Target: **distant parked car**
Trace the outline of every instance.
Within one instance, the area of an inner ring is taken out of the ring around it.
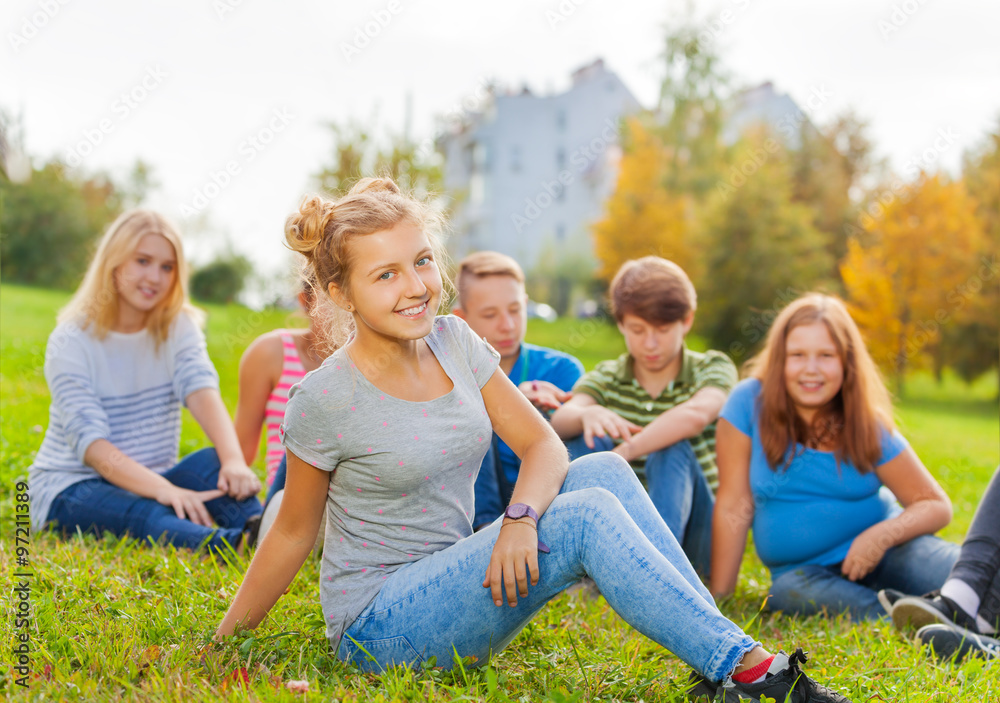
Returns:
[[[539,303],[529,300],[527,304],[527,314],[529,319],[541,319],[547,322],[554,322],[558,316],[555,310],[550,306],[544,303]]]

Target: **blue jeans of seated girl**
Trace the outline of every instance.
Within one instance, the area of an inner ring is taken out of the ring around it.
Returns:
[[[161,539],[180,547],[196,548],[203,544],[214,550],[222,550],[226,543],[234,547],[239,544],[243,526],[248,518],[262,511],[256,496],[240,501],[226,495],[204,503],[206,508],[219,527],[206,527],[176,516],[174,509],[116,486],[103,479],[99,478],[79,482],[62,491],[51,504],[47,520],[56,522],[58,527],[70,531],[111,532],[117,536],[130,535],[137,538]],[[174,485],[196,491],[216,489],[220,464],[215,448],[206,448],[187,456],[162,475]]]
[[[744,654],[758,644],[720,613],[627,462],[612,453],[597,453],[572,462],[562,489],[539,521],[539,538],[550,547],[550,553],[539,553],[539,581],[514,607],[494,605],[490,589],[481,586],[502,523],[502,519],[445,549],[399,569],[385,581],[382,590],[346,632],[337,649],[338,658],[354,662],[369,672],[396,664],[415,664],[435,656],[438,666],[451,667],[454,654],[477,657],[480,665],[505,647],[549,600],[584,576],[590,576],[614,610],[630,624],[712,680],[728,678]]]
[[[912,595],[920,595],[939,588],[943,585],[961,550],[958,545],[930,535],[923,535],[888,550],[880,563],[868,575],[854,583],[842,575],[840,564],[829,566],[807,565],[785,571],[773,580],[768,606],[773,610],[781,610],[788,614],[812,615],[825,611],[832,616],[848,611],[854,620],[872,620],[889,617],[877,598],[877,591],[888,588]]]
[[[715,499],[689,440],[683,440],[672,445],[648,454],[645,463],[645,483],[651,500],[668,527],[681,544],[685,554],[700,575],[707,580],[710,574],[711,556],[712,523]],[[609,437],[594,437],[595,449],[589,449],[582,436],[566,442],[571,460],[598,451],[609,451],[614,448],[614,442]]]

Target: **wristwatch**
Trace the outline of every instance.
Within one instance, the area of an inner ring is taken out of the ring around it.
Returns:
[[[530,517],[535,523],[537,531],[538,517],[537,512],[527,504],[519,503],[508,505],[504,513],[504,518],[509,518],[515,521],[525,517]],[[543,542],[538,539],[538,551],[544,553],[549,553],[551,549]]]
[[[518,520],[524,517],[530,517],[537,525],[538,521],[538,517],[536,511],[529,505],[522,503],[516,503],[508,506],[505,511],[504,516],[514,520]]]

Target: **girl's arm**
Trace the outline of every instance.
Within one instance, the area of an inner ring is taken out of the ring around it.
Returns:
[[[246,350],[241,359],[239,369],[239,395],[234,421],[235,429],[246,465],[252,464],[258,454],[262,428],[265,422],[266,404],[279,379],[283,362],[284,349],[279,336],[274,335],[264,335],[256,339]]]
[[[482,396],[495,431],[522,461],[511,503],[523,503],[532,507],[540,518],[560,490],[568,469],[568,457],[564,446],[550,426],[499,367],[482,389]],[[515,524],[501,528],[482,586],[491,588],[494,604],[502,605],[501,583],[505,588],[509,605],[516,606],[518,593],[526,598],[529,570],[532,586],[538,582],[537,532],[531,526],[531,518],[524,517]]]
[[[234,600],[216,632],[215,639],[233,634],[239,628],[253,629],[260,623],[287,588],[312,550],[325,506],[331,473],[311,466],[289,451],[287,455],[287,478],[284,496],[274,523],[258,547]]]
[[[752,440],[725,419],[719,419],[716,430],[716,454],[719,477],[719,484],[713,516],[710,589],[714,596],[730,595],[735,589],[749,529],[754,515],[754,505],[749,476]]]
[[[185,402],[190,411],[216,449],[221,464],[219,473],[218,488],[238,500],[242,500],[257,494],[261,487],[260,481],[245,462],[238,440],[227,410],[218,391],[213,388],[202,388],[188,395]]]
[[[95,469],[104,479],[118,487],[173,508],[178,518],[187,519],[198,524],[211,527],[215,524],[203,503],[225,495],[223,490],[195,491],[178,487],[164,477],[126,455],[107,439],[97,439],[90,444],[85,451],[83,462]]]
[[[947,525],[952,520],[952,506],[949,498],[912,449],[908,447],[891,460],[876,468],[875,472],[883,484],[891,490],[905,509],[899,516],[874,524],[855,538],[842,565],[842,575],[855,582],[872,571],[881,561],[888,549],[925,534],[931,534]]]

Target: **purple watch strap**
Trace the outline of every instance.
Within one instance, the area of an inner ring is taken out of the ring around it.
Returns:
[[[517,520],[523,517],[529,517],[534,520],[537,527],[539,520],[536,512],[531,506],[521,503],[509,505],[505,511],[504,516],[513,520]],[[544,553],[550,553],[549,547],[542,541],[538,539],[538,551]]]

